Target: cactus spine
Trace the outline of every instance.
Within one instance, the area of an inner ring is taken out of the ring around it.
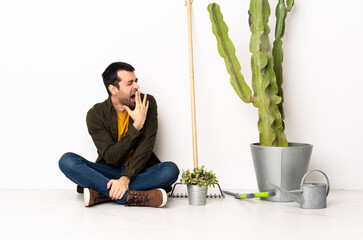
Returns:
[[[272,54],[271,55],[269,37],[270,29],[268,25],[268,19],[270,15],[270,8],[268,0],[251,0],[249,14],[251,36],[250,43],[252,78],[253,97],[251,90],[246,83],[241,72],[241,67],[235,54],[235,49],[233,44],[228,35],[228,28],[224,20],[218,4],[213,3],[208,6],[208,10],[210,14],[210,19],[212,23],[212,30],[217,40],[218,49],[219,53],[224,59],[227,70],[230,75],[230,80],[233,87],[241,99],[247,103],[251,102],[258,109],[259,115],[258,127],[260,136],[260,144],[264,146],[282,146],[287,147],[288,145],[284,131],[284,114],[282,105],[283,101],[282,82],[282,62],[283,58],[282,51],[282,43],[281,39],[284,35],[286,14],[291,10],[293,4],[293,0],[284,0],[280,0],[276,8],[276,17],[275,40],[273,46]]]

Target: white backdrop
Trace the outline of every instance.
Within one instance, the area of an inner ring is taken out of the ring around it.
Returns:
[[[182,169],[193,168],[192,153],[186,9],[183,0],[79,1],[14,0],[1,2],[0,13],[0,107],[0,143],[1,151],[0,188],[74,188],[73,184],[64,177],[58,168],[58,160],[64,152],[73,151],[91,160],[96,159],[96,150],[86,128],[85,117],[87,110],[107,97],[100,74],[113,61],[127,61],[136,68],[136,74],[140,81],[141,91],[154,95],[158,102],[159,110],[159,129],[155,151],[162,161],[174,161]],[[284,45],[286,132],[289,141],[310,143],[314,145],[310,169],[320,169],[326,172],[330,178],[333,188],[362,189],[363,183],[362,166],[362,95],[363,81],[361,72],[362,66],[363,2],[359,0],[338,1],[324,0],[296,0],[292,13],[288,16]],[[193,0],[193,23],[199,163],[217,173],[223,188],[257,189],[249,144],[258,141],[257,120],[257,110],[239,99],[231,86],[222,58],[218,55],[215,37],[212,33],[207,6],[211,1]],[[251,80],[249,44],[250,33],[247,21],[248,1],[233,0],[226,1],[216,0],[220,6],[230,30],[229,34],[235,45],[244,76],[249,85]],[[274,10],[277,0],[271,1],[272,15],[270,19],[273,38],[274,24]]]

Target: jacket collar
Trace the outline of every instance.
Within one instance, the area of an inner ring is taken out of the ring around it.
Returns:
[[[109,95],[108,99],[105,100],[105,102],[107,109],[109,109],[111,111],[115,111],[115,110],[112,104],[111,98]]]

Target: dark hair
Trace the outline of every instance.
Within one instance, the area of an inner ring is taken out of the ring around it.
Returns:
[[[125,70],[130,72],[134,72],[135,71],[134,67],[127,63],[121,62],[114,62],[109,65],[102,74],[103,81],[107,91],[110,96],[111,94],[108,88],[109,85],[113,85],[119,88],[118,82],[119,82],[122,80],[118,78],[117,73],[120,70]]]

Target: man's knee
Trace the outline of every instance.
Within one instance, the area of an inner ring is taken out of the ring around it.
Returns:
[[[175,163],[171,162],[163,162],[164,166],[166,170],[166,172],[170,178],[171,179],[175,182],[176,181],[178,177],[180,172],[179,169]]]
[[[67,171],[71,169],[72,169],[76,162],[76,159],[80,157],[79,156],[71,152],[66,152],[68,153],[63,154],[58,163],[59,167],[62,172]]]

